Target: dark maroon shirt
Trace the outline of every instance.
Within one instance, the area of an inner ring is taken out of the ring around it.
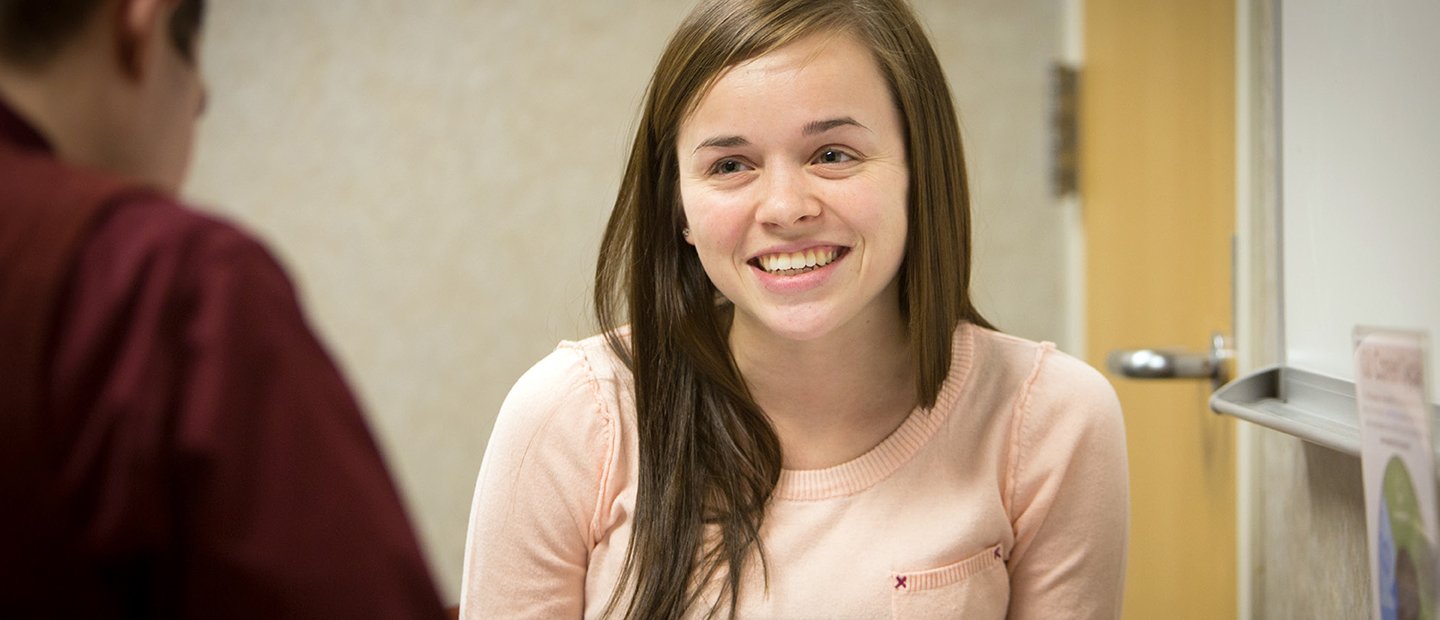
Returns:
[[[442,608],[398,494],[351,392],[301,314],[294,291],[279,265],[255,239],[221,220],[192,211],[162,193],[135,187],[55,161],[43,138],[0,102],[0,184],[0,225],[6,225],[11,206],[67,188],[112,185],[83,217],[78,239],[68,251],[43,323],[4,326],[7,334],[45,334],[35,368],[8,376],[28,378],[24,385],[0,381],[0,430],[23,444],[8,455],[0,550],[0,617],[369,618],[441,618]],[[5,295],[25,254],[0,247],[0,298],[11,305],[43,302],[40,294]],[[6,398],[32,387],[32,403]],[[1,368],[31,368],[28,356]]]

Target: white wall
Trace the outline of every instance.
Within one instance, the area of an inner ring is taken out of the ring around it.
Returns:
[[[1386,177],[1392,157],[1377,157],[1364,148],[1412,147],[1437,125],[1407,104],[1377,104],[1376,97],[1418,100],[1386,88],[1364,88],[1359,84],[1419,69],[1427,58],[1383,58],[1384,71],[1355,70],[1354,64],[1409,45],[1426,45],[1423,24],[1434,23],[1440,12],[1408,0],[1383,3],[1239,0],[1240,29],[1238,194],[1240,199],[1237,333],[1243,370],[1281,362],[1348,379],[1349,333],[1355,322],[1418,326],[1434,321],[1435,277],[1418,277],[1413,288],[1405,281],[1435,267],[1433,260],[1411,266],[1399,258],[1433,251],[1414,240],[1436,226],[1418,226],[1436,212],[1412,197],[1435,186],[1432,176]],[[1244,618],[1365,618],[1372,612],[1361,460],[1244,422],[1239,435],[1240,615]],[[1283,62],[1278,36],[1307,49]],[[1397,141],[1382,128],[1408,125],[1414,132]],[[1335,158],[1358,156],[1364,160],[1354,167],[1336,166]],[[1315,92],[1329,88],[1345,90],[1318,97]],[[1281,13],[1288,13],[1288,28],[1280,28]]]
[[[561,340],[591,333],[588,292],[599,235],[614,196],[642,90],[665,39],[689,7],[683,1],[629,0],[601,3],[558,1],[251,0],[211,4],[202,58],[211,92],[188,194],[260,233],[287,265],[314,322],[358,391],[408,501],[447,600],[456,600],[468,503],[494,414],[513,380]],[[960,105],[976,194],[976,288],[982,310],[1007,331],[1072,347],[1062,274],[1061,219],[1049,196],[1045,97],[1049,62],[1058,52],[1058,1],[1034,1],[917,2],[932,31]]]
[[[1354,376],[1351,330],[1357,325],[1408,328],[1440,335],[1440,244],[1435,241],[1440,225],[1440,115],[1434,112],[1440,93],[1440,36],[1440,3],[1422,0],[1349,0],[1324,3],[1285,2],[1280,13],[1281,146],[1286,365],[1349,380]],[[1431,355],[1428,382],[1440,386],[1440,366]]]

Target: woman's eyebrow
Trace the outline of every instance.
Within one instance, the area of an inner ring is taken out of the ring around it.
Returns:
[[[870,129],[852,118],[847,116],[824,120],[813,121],[805,125],[802,131],[802,135],[809,136],[821,134],[841,126],[854,126],[870,131]],[[750,143],[746,138],[737,135],[711,137],[703,141],[695,148],[694,152],[707,148],[730,148],[749,145]]]
[[[843,126],[855,126],[870,131],[870,129],[849,116],[825,120],[815,121],[806,124],[802,133],[806,136],[810,136],[820,134],[835,128]]]
[[[695,148],[695,152],[707,147],[728,148],[749,145],[749,141],[741,136],[733,135],[731,136],[718,136],[707,139],[702,142]]]

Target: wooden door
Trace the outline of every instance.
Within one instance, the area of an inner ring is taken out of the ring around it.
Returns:
[[[1086,233],[1086,333],[1089,361],[1100,368],[1111,349],[1177,346],[1204,351],[1213,331],[1231,332],[1231,242],[1234,225],[1235,128],[1234,0],[1084,0],[1085,53],[1080,98],[1080,184]],[[1129,380],[1111,375],[1124,407],[1129,451],[1132,507],[1125,608],[1126,618],[1227,618],[1236,616],[1235,423],[1210,412],[1206,403],[1212,387],[1204,380]]]

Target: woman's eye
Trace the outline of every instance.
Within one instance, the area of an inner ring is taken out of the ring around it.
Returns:
[[[724,159],[715,163],[712,167],[712,173],[724,175],[740,172],[749,169],[746,165],[740,161],[735,159]]]
[[[837,149],[825,149],[817,156],[816,161],[823,164],[843,163],[851,161],[855,158],[847,152]]]

